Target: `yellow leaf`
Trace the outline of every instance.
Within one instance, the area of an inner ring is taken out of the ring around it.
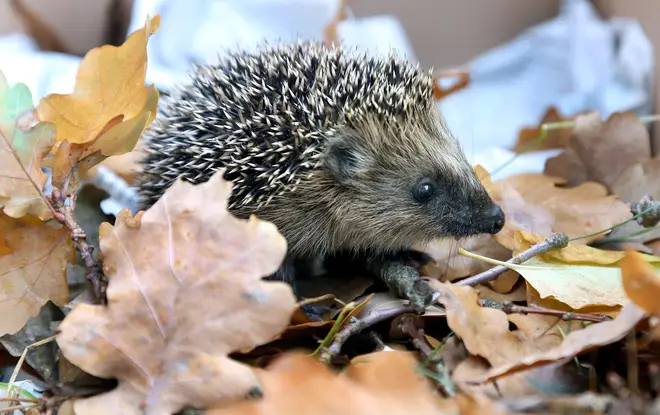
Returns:
[[[55,140],[55,129],[52,124],[43,122],[33,125],[33,106],[31,93],[25,84],[17,84],[9,87],[3,74],[0,72],[0,209],[4,207],[4,214],[17,218],[27,214],[35,215],[44,220],[50,218],[51,214],[40,193],[43,189],[47,179],[41,168],[40,162],[50,150]]]
[[[568,247],[558,250],[553,250],[545,254],[535,256],[521,265],[506,264],[486,258],[481,258],[495,264],[501,264],[519,273],[538,293],[540,298],[559,301],[574,310],[606,307],[618,308],[629,301],[622,284],[620,262],[625,256],[625,252],[605,251],[591,247],[569,243]],[[517,230],[514,235],[514,255],[545,239],[539,235]],[[655,267],[660,267],[660,257],[640,254],[641,258]]]
[[[646,261],[643,255],[633,251],[629,251],[621,262],[623,284],[625,291],[629,298],[641,308],[653,315],[660,316],[660,301],[657,300],[660,298],[660,275],[657,269]]]
[[[107,306],[77,305],[62,323],[58,343],[67,359],[88,373],[105,378],[118,378],[119,386],[113,391],[75,402],[76,413],[110,414],[175,413],[185,406],[220,404],[227,400],[243,396],[258,383],[251,368],[229,358],[228,354],[266,343],[285,330],[296,307],[296,299],[287,283],[261,280],[278,269],[286,253],[286,241],[273,224],[258,219],[240,220],[232,216],[226,208],[232,184],[222,179],[223,172],[218,172],[208,182],[196,186],[178,180],[153,207],[133,218],[127,210],[119,214],[115,227],[105,223],[100,229],[100,245],[104,260],[104,270],[109,279]]]
[[[42,306],[49,300],[60,306],[66,304],[69,299],[66,271],[67,263],[75,261],[75,254],[72,242],[66,229],[62,227],[56,228],[44,223],[36,217],[28,215],[15,219],[0,213],[0,234],[4,240],[5,249],[0,248],[0,313],[3,317],[0,321],[0,335],[13,333],[22,328],[28,319],[38,314]]]
[[[66,140],[74,144],[83,144],[95,140],[111,120],[121,114],[126,120],[135,117],[143,110],[147,97],[147,89],[144,85],[147,65],[147,42],[149,37],[158,30],[161,18],[157,16],[145,23],[145,28],[133,32],[120,47],[108,45],[93,49],[86,54],[79,67],[75,89],[72,94],[51,94],[43,98],[38,107],[39,119],[52,122],[57,126],[58,142]]]
[[[91,50],[83,59],[79,67],[75,91],[71,94],[51,94],[42,99],[37,109],[41,119],[52,121],[57,127],[57,141],[52,151],[55,155],[53,166],[54,186],[61,187],[67,180],[71,187],[94,166],[110,156],[126,154],[132,150],[142,132],[156,116],[158,99],[158,93],[153,85],[145,87],[147,60],[147,43],[150,36],[157,31],[161,19],[157,16],[146,22],[145,27],[132,33],[123,45],[116,47],[108,45]]]

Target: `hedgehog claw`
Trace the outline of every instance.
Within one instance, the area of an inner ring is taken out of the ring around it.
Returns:
[[[371,261],[370,266],[371,270],[377,274],[380,278],[388,287],[392,291],[400,297],[409,300],[415,311],[422,313],[432,303],[433,297],[433,291],[427,281],[420,279],[420,273],[413,267],[405,264],[400,260],[385,260],[383,261]]]

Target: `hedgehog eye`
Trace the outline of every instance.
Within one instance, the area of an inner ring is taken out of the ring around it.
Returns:
[[[421,203],[427,202],[428,200],[432,198],[435,193],[435,187],[433,183],[429,181],[424,181],[418,184],[417,184],[413,191],[413,196],[415,200]]]

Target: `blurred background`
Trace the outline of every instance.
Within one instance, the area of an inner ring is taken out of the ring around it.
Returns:
[[[49,93],[72,91],[80,57],[92,48],[107,44],[121,45],[128,34],[144,25],[147,15],[161,14],[162,26],[149,42],[148,80],[164,92],[183,81],[192,62],[213,62],[229,48],[254,49],[261,41],[278,42],[302,38],[332,41],[364,49],[374,54],[386,55],[393,49],[425,67],[434,67],[438,75],[457,71],[469,74],[469,82],[465,87],[437,101],[453,133],[459,138],[470,160],[496,172],[495,179],[519,172],[542,172],[545,159],[557,153],[556,149],[528,152],[510,162],[523,128],[537,126],[543,121],[555,121],[587,111],[599,111],[604,118],[616,111],[632,110],[641,116],[655,112],[660,92],[654,85],[655,76],[654,53],[660,45],[660,3],[656,0],[597,1],[577,0],[248,0],[7,0],[0,2],[0,69],[11,82],[24,82],[30,87],[36,100]],[[438,81],[441,87],[450,88],[457,80],[445,75]],[[660,148],[660,134],[655,133],[653,150]]]

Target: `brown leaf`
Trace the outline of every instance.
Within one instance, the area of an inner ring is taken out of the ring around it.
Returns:
[[[38,315],[42,306],[49,300],[61,307],[69,301],[69,295],[66,274],[67,263],[75,261],[75,253],[67,229],[46,224],[37,218],[29,215],[16,219],[0,213],[0,237],[5,240],[0,246],[4,245],[5,249],[0,249],[0,312],[3,317],[0,323],[0,335],[12,334],[21,329],[29,318]]]
[[[619,176],[629,167],[635,164],[644,162],[651,157],[650,138],[646,128],[633,112],[621,112],[612,114],[603,124],[599,113],[593,113],[581,115],[576,118],[573,134],[563,153],[547,161],[545,167],[545,174],[565,178],[569,186],[575,186],[590,180],[603,184],[611,191],[613,185]]]
[[[515,231],[522,230],[546,237],[556,232],[563,232],[571,238],[582,236],[606,229],[631,217],[629,206],[621,201],[614,195],[608,195],[606,187],[594,182],[588,182],[575,187],[558,187],[564,180],[541,174],[520,174],[509,177],[505,180],[492,183],[489,179],[483,179],[491,196],[502,208],[506,215],[507,222],[503,230],[495,235],[495,239],[504,246],[512,250]],[[603,234],[575,241],[575,243],[586,244],[604,235]],[[482,169],[479,175],[488,175]]]
[[[85,371],[98,377],[119,379],[119,386],[111,392],[76,402],[76,413],[112,413],[138,414],[175,413],[186,405],[206,407],[245,395],[258,384],[251,368],[226,357],[230,353],[268,342],[285,329],[296,306],[295,298],[288,284],[260,279],[278,270],[286,251],[286,242],[273,224],[256,219],[238,220],[225,209],[232,184],[222,179],[223,172],[218,172],[207,182],[197,186],[178,180],[153,207],[133,218],[127,210],[119,214],[115,228],[105,223],[100,232],[100,244],[104,259],[104,270],[110,281],[107,293],[108,306],[77,305],[61,324],[58,343],[65,357]]]
[[[620,263],[622,275],[622,283],[627,296],[636,304],[647,312],[660,317],[660,303],[657,298],[660,298],[660,275],[657,268],[653,266],[638,253],[633,251],[628,251]]]
[[[615,320],[593,324],[581,330],[571,332],[561,344],[536,354],[526,355],[520,355],[517,359],[506,364],[495,367],[489,370],[484,376],[470,380],[479,383],[492,381],[505,375],[509,376],[514,373],[549,364],[557,364],[566,362],[581,354],[599,347],[614,343],[625,337],[645,316],[645,312],[634,304],[630,303],[623,307],[621,312]]]
[[[660,157],[655,157],[644,162],[635,164],[630,166],[619,175],[612,185],[612,191],[619,195],[621,199],[630,202],[638,202],[644,195],[649,195],[655,200],[660,200],[660,183],[657,179],[660,175]]]
[[[449,70],[438,74],[434,76],[433,92],[435,100],[439,101],[452,94],[467,87],[470,81],[470,76],[469,72],[453,70]],[[458,78],[458,82],[447,88],[443,88],[438,81],[444,78]]]
[[[520,131],[517,142],[513,150],[517,153],[533,150],[535,151],[559,148],[563,148],[567,145],[572,133],[572,128],[565,128],[550,130],[547,131],[546,139],[542,142],[538,141],[542,135],[542,125],[572,120],[572,117],[563,117],[555,107],[550,107],[543,116],[538,126],[524,128]]]
[[[522,316],[507,316],[503,311],[480,306],[478,294],[472,287],[460,286],[432,281],[432,287],[440,293],[439,302],[445,306],[447,315],[447,323],[454,333],[462,339],[468,351],[473,355],[482,357],[494,366],[502,365],[520,357],[559,343],[561,339],[560,334],[551,332],[540,338],[531,338],[525,339],[521,332],[515,333],[509,329],[509,323],[510,317],[516,319]]]
[[[409,352],[390,351],[367,354],[354,359],[349,367],[339,375],[332,372],[328,367],[306,355],[295,353],[282,356],[273,362],[266,370],[258,374],[263,387],[264,398],[256,401],[246,401],[207,411],[207,415],[254,414],[264,415],[317,414],[380,414],[384,415],[405,414],[441,414],[445,410],[455,410],[455,404],[449,400],[442,399],[434,392],[428,379],[415,370],[416,361]]]
[[[4,213],[9,216],[17,218],[27,214],[38,216],[42,220],[48,219],[52,216],[40,193],[44,188],[47,178],[46,174],[41,170],[41,161],[50,150],[55,140],[55,128],[53,124],[43,122],[34,124],[32,96],[26,85],[18,84],[9,87],[3,75],[0,71],[0,208],[4,208]]]

